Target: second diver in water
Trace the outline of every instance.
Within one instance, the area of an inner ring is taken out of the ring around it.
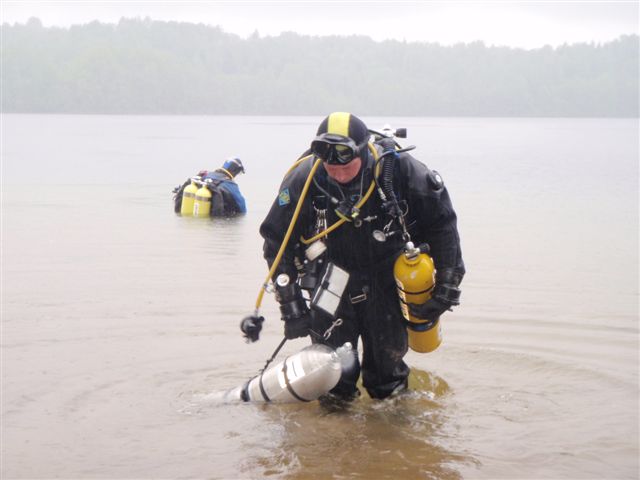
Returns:
[[[230,217],[247,212],[245,199],[240,191],[239,187],[235,181],[236,175],[246,172],[240,158],[230,158],[219,168],[213,171],[200,171],[195,178],[189,179],[183,184],[174,190],[174,212],[188,215],[199,216],[192,211],[194,199],[198,188],[205,188],[210,195],[205,199],[211,208],[206,216],[217,217]],[[183,203],[185,196],[191,201],[189,207],[185,210]],[[189,191],[190,185],[193,190]]]

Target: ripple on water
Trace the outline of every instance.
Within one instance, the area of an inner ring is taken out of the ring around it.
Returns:
[[[250,425],[248,431],[242,434],[242,449],[252,453],[241,461],[240,468],[244,474],[288,478],[323,478],[329,476],[336,478],[434,478],[455,479],[460,478],[454,465],[464,462],[475,462],[468,455],[446,449],[443,442],[452,432],[446,405],[451,390],[444,379],[426,371],[413,369],[410,379],[411,390],[396,397],[382,401],[372,400],[365,393],[355,402],[339,407],[322,405],[318,402],[291,404],[242,404],[230,405],[224,401],[225,391],[195,392],[189,398],[189,415],[195,411],[202,417],[213,417],[217,426],[227,431],[226,438],[235,437],[236,425],[229,424],[226,419],[241,410],[244,422]]]
[[[532,477],[556,477],[565,475],[608,476],[612,478],[632,478],[638,467],[637,457],[628,455],[628,449],[638,447],[637,383],[602,369],[574,363],[570,359],[501,350],[492,348],[462,349],[450,348],[447,353],[446,375],[453,390],[447,409],[460,429],[457,443],[464,446],[483,466],[477,470],[462,469],[463,474],[489,478],[497,476]],[[598,446],[599,454],[593,455],[594,444]],[[540,463],[541,456],[548,460]]]

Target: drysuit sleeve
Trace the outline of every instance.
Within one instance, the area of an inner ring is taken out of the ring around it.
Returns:
[[[457,216],[448,191],[440,174],[408,155],[403,158],[403,176],[407,181],[409,210],[414,212],[412,216],[416,223],[416,237],[420,242],[427,242],[431,249],[431,255],[434,261],[438,273],[453,272],[461,277],[466,273],[462,255],[460,238],[457,226]]]
[[[307,161],[298,167],[285,178],[279,188],[278,193],[268,213],[260,227],[260,233],[264,240],[263,250],[264,256],[270,269],[276,257],[291,222],[304,185],[311,168],[311,162]],[[308,228],[310,217],[308,210],[311,203],[310,196],[307,196],[286,247],[282,258],[274,274],[274,278],[281,273],[287,273],[293,282],[297,279],[297,269],[295,265],[295,254],[300,238]]]

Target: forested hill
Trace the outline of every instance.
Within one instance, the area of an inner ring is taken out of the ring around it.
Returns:
[[[245,39],[202,24],[152,21],[148,19],[123,19],[116,25],[95,22],[66,28],[46,28],[35,18],[24,24],[2,25],[2,112],[59,112],[63,113],[320,115],[335,110],[353,111],[360,115],[465,116],[638,116],[639,36],[625,36],[606,44],[583,44],[527,50],[484,46],[481,42],[443,47],[437,44],[392,41],[376,42],[364,36],[338,37],[313,37],[290,33],[274,37],[253,36]]]

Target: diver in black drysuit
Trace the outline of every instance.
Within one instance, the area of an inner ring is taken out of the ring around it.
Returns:
[[[406,322],[401,312],[393,272],[393,264],[406,243],[397,227],[384,241],[374,240],[374,231],[382,232],[392,218],[385,210],[380,196],[375,191],[362,207],[355,221],[346,222],[327,236],[325,258],[348,272],[350,277],[334,319],[321,309],[306,310],[306,304],[299,304],[300,315],[285,315],[285,336],[290,339],[311,334],[313,343],[324,343],[335,348],[349,341],[355,348],[361,335],[363,346],[362,366],[357,365],[347,377],[343,376],[331,393],[341,399],[352,399],[359,394],[356,383],[361,369],[364,387],[372,398],[384,398],[407,387],[409,368],[402,359],[408,350]],[[439,175],[408,154],[403,153],[393,160],[393,187],[402,209],[409,234],[415,244],[428,243],[437,270],[436,284],[457,288],[465,272],[454,210],[446,188]],[[327,193],[337,199],[351,199],[353,204],[362,197],[372,182],[375,161],[368,148],[361,149],[362,165],[357,175],[348,184],[340,184],[329,177],[323,165],[317,170],[283,257],[273,277],[285,272],[293,281],[300,275],[297,266],[304,257],[304,245],[299,241],[300,237],[309,238],[315,233],[316,210],[326,210],[326,221],[329,226],[339,219]],[[274,261],[315,158],[311,156],[285,178],[280,188],[280,192],[260,228],[260,233],[264,239],[264,255],[270,267]],[[411,312],[420,318],[438,317],[456,303],[440,302],[436,298]],[[322,336],[336,318],[343,319],[342,325],[335,327],[327,341]]]

